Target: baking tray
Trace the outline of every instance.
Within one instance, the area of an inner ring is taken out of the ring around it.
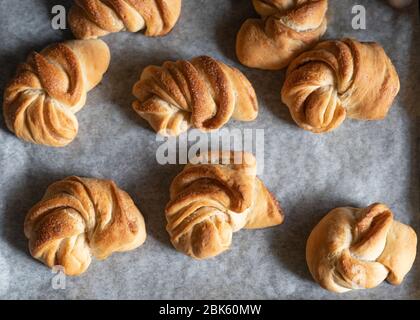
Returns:
[[[395,287],[385,283],[374,289],[355,291],[339,295],[325,291],[312,280],[305,263],[305,244],[310,231],[323,215],[336,206],[365,206],[373,202],[382,201],[390,206],[400,221],[410,224],[419,232],[418,112],[420,69],[420,32],[417,2],[411,10],[396,11],[380,0],[330,0],[329,27],[324,39],[347,37],[380,42],[396,65],[401,81],[401,90],[387,118],[383,121],[367,122],[348,120],[338,129],[329,134],[315,135],[298,128],[279,98],[285,71],[269,72],[249,69],[240,65],[235,58],[235,35],[245,19],[257,16],[249,0],[184,0],[182,16],[172,33],[164,38],[147,38],[140,34],[118,33],[103,38],[111,48],[112,62],[103,82],[88,95],[87,105],[78,115],[80,130],[76,140],[66,148],[54,149],[22,142],[8,132],[2,119],[0,131],[0,298],[7,299],[302,299],[385,299],[420,298],[420,271],[418,259],[402,285]],[[186,59],[203,54],[210,55],[242,70],[254,85],[259,99],[260,111],[258,119],[251,123],[229,122],[227,129],[265,129],[264,168],[261,176],[270,190],[278,197],[286,214],[285,223],[279,227],[255,231],[244,230],[234,234],[231,250],[211,260],[195,261],[174,250],[165,229],[164,207],[167,202],[170,182],[181,169],[180,165],[158,165],[155,152],[161,143],[146,122],[137,117],[131,108],[132,96],[131,89],[142,69],[149,64],[161,65],[165,60]],[[29,208],[40,199],[48,184],[70,175],[90,176],[113,179],[130,194],[145,216],[148,234],[147,242],[135,251],[113,255],[104,262],[94,261],[83,277],[66,277],[66,289],[55,290],[52,285],[53,272],[29,256],[23,230],[24,217]],[[32,49],[40,50],[48,44],[71,38],[70,32],[52,30],[50,12],[53,5],[61,4],[69,8],[71,1],[1,0],[0,5],[0,90]],[[367,30],[353,30],[352,25],[352,6],[362,4],[367,11]]]

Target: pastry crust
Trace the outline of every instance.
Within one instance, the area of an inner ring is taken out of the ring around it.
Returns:
[[[134,110],[152,126],[155,131],[162,135],[177,136],[192,127],[205,131],[219,129],[232,118],[241,121],[252,121],[258,116],[258,105],[255,91],[246,77],[238,70],[207,56],[202,56],[188,61],[166,62],[161,67],[155,66],[149,66],[142,72],[140,80],[133,86],[133,93],[137,100],[133,104]]]
[[[288,107],[295,122],[304,129],[317,133],[327,132],[339,127],[346,117],[362,120],[374,120],[383,119],[387,114],[400,88],[399,77],[393,64],[381,46],[376,43],[362,43],[352,39],[345,39],[338,41],[325,41],[319,44],[313,49],[302,54],[290,64],[282,91],[282,100]]]
[[[105,259],[113,253],[132,250],[143,244],[146,238],[146,231],[143,217],[128,194],[117,187],[114,181],[74,177],[70,177],[53,184],[48,188],[42,200],[29,211],[25,219],[24,230],[26,236],[29,240],[29,247],[31,255],[51,268],[58,265],[62,266],[66,275],[79,275],[86,271],[90,264],[92,256],[101,260]]]
[[[15,76],[5,89],[3,110],[6,126],[22,140],[54,147],[62,147],[74,140],[78,131],[78,122],[75,114],[85,105],[87,92],[97,85],[108,68],[110,60],[110,54],[108,46],[101,40],[77,40],[51,45],[39,53],[33,52],[28,58],[26,62],[20,65]]]
[[[415,231],[409,226],[394,220],[392,211],[385,205],[377,203],[362,209],[346,207],[334,209],[323,218],[311,233],[307,241],[306,256],[308,267],[314,279],[325,289],[340,293],[355,289],[364,289],[376,287],[386,279],[390,283],[396,285],[400,284],[413,265],[416,256],[417,238]]]
[[[69,13],[69,23],[75,37],[79,39],[95,39],[108,34],[122,31],[137,32],[143,30],[146,36],[163,36],[170,32],[179,18],[181,11],[181,0],[79,0],[75,0],[73,5]]]
[[[166,208],[167,228],[171,241],[176,249],[196,259],[206,259],[219,255],[230,247],[233,233],[243,228],[251,229],[264,228],[282,224],[284,217],[282,210],[274,197],[256,176],[256,160],[252,154],[239,152],[212,152],[207,154],[203,154],[186,166],[182,172],[173,180],[170,190],[171,199]]]
[[[236,49],[238,59],[243,64],[249,67],[270,70],[277,70],[286,67],[290,62],[294,58],[299,54],[318,42],[327,29],[327,23],[326,14],[328,7],[328,0],[253,0],[254,7],[261,17],[261,19],[248,19],[242,26],[237,36]]]

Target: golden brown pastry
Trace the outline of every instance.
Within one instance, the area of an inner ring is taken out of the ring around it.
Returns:
[[[137,32],[143,30],[146,36],[163,36],[170,32],[176,23],[180,15],[181,9],[181,0],[75,0],[73,5],[69,13],[69,23],[75,37],[79,39],[94,39],[108,34],[122,31]]]
[[[233,233],[243,228],[252,229],[269,227],[281,224],[284,218],[283,213],[277,201],[256,176],[256,160],[252,154],[239,152],[226,152],[214,153],[204,154],[192,160],[193,164],[186,165],[184,169],[173,181],[170,190],[170,201],[166,207],[167,228],[171,241],[176,249],[196,259],[205,259],[219,255],[230,247]]]
[[[155,131],[163,135],[177,136],[192,127],[205,131],[219,129],[232,118],[241,121],[252,121],[258,116],[258,105],[255,91],[246,77],[238,70],[214,59],[205,55],[188,61],[165,62],[162,67],[150,66],[143,71],[140,80],[133,86],[133,94],[138,100],[133,103],[134,110],[143,118],[148,121]]]
[[[146,238],[146,231],[143,217],[128,194],[117,187],[114,181],[74,177],[70,177],[53,184],[48,188],[42,200],[33,207],[26,216],[24,228],[25,235],[29,240],[29,247],[31,255],[51,268],[58,265],[64,267],[64,272],[68,275],[79,275],[86,271],[91,262],[92,256],[101,260],[105,259],[113,253],[132,250],[142,245]]]
[[[327,132],[339,127],[346,117],[362,120],[374,120],[383,119],[387,114],[400,88],[399,77],[391,61],[381,46],[376,43],[363,43],[350,39],[346,39],[339,41],[326,41],[319,44],[313,49],[302,54],[290,64],[282,91],[282,100],[288,107],[295,122],[304,129],[317,133]]]
[[[237,36],[236,50],[239,61],[243,64],[249,67],[270,70],[277,70],[286,67],[294,57],[318,42],[320,38],[325,32],[327,28],[327,23],[326,14],[328,7],[328,0],[253,0],[254,6],[257,12],[261,15],[261,19],[248,19],[242,26]]]
[[[26,62],[20,65],[15,76],[5,89],[3,111],[7,127],[21,139],[34,143],[57,147],[68,145],[76,136],[78,131],[78,122],[75,115],[85,104],[87,92],[96,86],[101,80],[109,65],[110,59],[109,47],[102,40],[77,40],[51,45],[39,53],[33,52],[28,58]]]
[[[394,220],[392,211],[385,205],[377,203],[362,209],[346,207],[342,208],[336,208],[326,215],[312,231],[307,242],[306,253],[307,264],[313,277],[323,288],[336,292],[344,292],[355,289],[364,289],[376,287],[386,279],[392,284],[396,285],[400,284],[413,265],[416,255],[417,237],[415,231],[409,226]]]

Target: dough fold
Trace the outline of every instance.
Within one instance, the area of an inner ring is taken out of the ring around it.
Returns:
[[[339,127],[346,117],[362,120],[374,120],[383,119],[387,114],[400,88],[399,77],[393,64],[381,46],[376,43],[364,43],[351,39],[346,39],[338,41],[326,41],[319,44],[313,49],[302,54],[290,64],[282,91],[282,100],[288,107],[295,122],[304,129],[317,133],[327,132]]]
[[[237,36],[236,47],[237,56],[240,62],[249,67],[270,70],[276,70],[281,69],[287,66],[293,58],[318,42],[327,29],[327,23],[326,14],[328,7],[328,0],[253,0],[254,7],[261,17],[261,19],[248,19],[242,26]]]
[[[15,76],[6,87],[4,95],[3,113],[7,127],[19,138],[33,143],[56,147],[61,147],[65,146],[74,140],[78,131],[78,122],[75,114],[85,105],[87,92],[94,88],[101,80],[110,63],[110,52],[108,47],[102,40],[75,40],[51,45],[39,53],[34,52],[28,57],[27,61],[19,66]]]
[[[238,70],[207,56],[201,56],[188,61],[166,62],[161,67],[155,66],[149,66],[142,73],[140,79],[133,87],[133,94],[137,99],[133,104],[134,110],[152,126],[155,131],[162,135],[171,136],[177,136],[192,127],[205,131],[209,131],[221,128],[225,124],[232,118],[241,121],[252,121],[258,116],[258,105],[255,91],[246,77]]]
[[[307,241],[306,254],[307,263],[312,276],[323,288],[339,293],[357,289],[366,289],[376,287],[386,279],[392,284],[396,285],[400,284],[413,265],[416,256],[417,238],[415,231],[409,226],[394,220],[392,211],[384,204],[376,203],[362,209],[348,207],[336,208],[326,215],[312,231]]]

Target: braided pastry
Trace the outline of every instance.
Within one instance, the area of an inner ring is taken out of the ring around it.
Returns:
[[[286,79],[282,91],[282,100],[288,107],[295,122],[304,129],[317,133],[328,132],[338,127],[347,116],[354,119],[365,120],[372,120],[383,119],[387,114],[399,90],[400,86],[398,75],[391,61],[379,44],[373,43],[363,43],[350,39],[346,39],[339,41],[326,41],[319,44],[312,50],[304,53],[294,60],[288,68]]]
[[[376,287],[386,279],[392,284],[396,285],[400,284],[413,265],[416,254],[417,237],[415,231],[409,226],[394,220],[392,211],[383,204],[376,203],[364,209],[350,208],[336,208],[326,215],[313,230],[307,242],[306,253],[307,264],[313,277],[323,288],[336,292],[344,292],[355,289],[364,289]]]
[[[142,117],[149,122],[155,131],[163,135],[171,135],[176,136],[186,131],[192,126],[203,131],[218,129],[228,122],[231,117],[237,120],[246,121],[254,120],[258,113],[258,105],[255,91],[246,77],[238,70],[207,56],[201,56],[190,61],[165,62],[162,67],[150,66],[143,71],[140,80],[133,86],[133,94],[138,100],[133,103],[134,110]]]
[[[394,7],[398,9],[401,9],[410,6],[413,1],[411,0],[388,0],[389,4]]]
[[[34,143],[57,147],[66,146],[76,137],[78,129],[78,122],[75,115],[85,104],[87,92],[96,86],[101,80],[109,65],[110,59],[110,53],[106,44],[100,40],[77,40],[51,45],[39,53],[33,52],[24,64],[20,65],[15,76],[5,89],[3,112],[7,127],[21,139]]]
[[[242,26],[237,36],[236,50],[239,61],[243,64],[249,67],[270,70],[276,70],[281,69],[287,66],[293,58],[316,43],[325,32],[327,28],[327,23],[326,14],[328,7],[328,0],[253,0],[254,6],[257,12],[261,15],[262,19],[248,19]]]
[[[64,267],[64,272],[68,275],[79,275],[86,271],[91,262],[91,256],[101,260],[105,259],[113,253],[132,250],[140,246],[146,240],[146,231],[143,217],[128,194],[117,187],[113,181],[74,177],[70,177],[53,184],[48,188],[42,200],[32,208],[26,216],[24,230],[26,236],[29,240],[29,248],[33,257],[40,260],[49,267],[59,265]]]
[[[219,255],[230,247],[233,233],[243,228],[253,229],[274,226],[283,223],[283,214],[280,206],[261,181],[256,176],[256,161],[253,154],[236,152],[215,153],[203,154],[186,166],[182,172],[174,179],[170,189],[171,199],[166,208],[167,228],[171,241],[176,249],[196,259],[205,259]]]
[[[145,30],[145,36],[163,36],[170,32],[176,23],[180,15],[181,9],[181,0],[75,0],[73,5],[69,13],[69,23],[75,37],[79,39],[94,39],[108,34],[122,31],[137,32],[141,30]]]

